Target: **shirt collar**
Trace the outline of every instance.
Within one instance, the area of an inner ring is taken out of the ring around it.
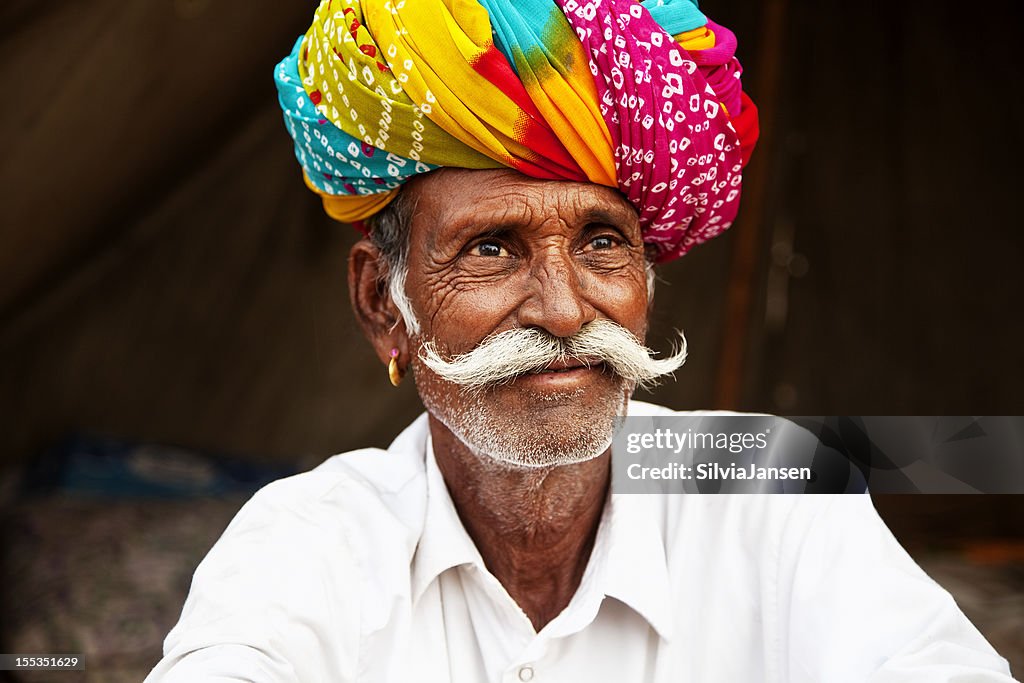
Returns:
[[[477,564],[480,569],[486,571],[481,555],[462,524],[434,456],[431,437],[428,430],[425,446],[425,463],[427,503],[423,530],[414,557],[412,569],[412,601],[414,606],[425,590],[441,573],[450,568],[465,564]]]
[[[604,542],[599,546],[606,554],[603,593],[626,604],[640,615],[666,640],[671,638],[675,621],[670,607],[672,591],[665,549],[665,500],[661,495],[621,494],[611,493],[609,497],[599,534],[605,533]],[[665,410],[640,401],[629,400],[626,414],[635,417]],[[613,451],[612,458],[614,471],[616,456]]]
[[[591,561],[600,561],[603,565],[603,593],[627,605],[647,620],[663,639],[668,640],[672,637],[674,621],[670,606],[672,591],[661,527],[664,515],[658,514],[661,507],[657,495],[611,494],[599,534],[606,533],[603,542],[595,545],[595,553]],[[604,554],[603,559],[597,556],[598,551]]]
[[[659,514],[659,495],[611,494],[606,504],[584,581],[595,580],[594,589],[627,605],[641,616],[666,640],[671,638],[674,623],[668,597],[672,594],[662,533],[663,515]],[[412,565],[412,601],[414,606],[429,585],[448,568],[474,563],[482,572],[487,572],[480,553],[463,526],[434,457],[431,438],[428,429],[425,446],[425,463],[427,502],[424,525]]]

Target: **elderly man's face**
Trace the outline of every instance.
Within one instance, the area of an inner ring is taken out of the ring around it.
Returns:
[[[636,212],[616,190],[592,184],[535,180],[511,171],[471,171],[450,169],[430,174],[407,187],[416,203],[410,238],[406,290],[422,330],[410,343],[418,391],[431,414],[473,450],[514,464],[536,466],[573,462],[599,455],[609,444],[614,416],[622,413],[632,387],[602,363],[589,367],[580,361],[568,361],[541,373],[530,373],[472,392],[440,378],[417,358],[424,342],[433,341],[442,357],[453,357],[475,349],[483,339],[513,328],[537,328],[557,337],[571,337],[589,322],[605,318],[622,326],[642,341],[647,329],[648,296],[644,250]]]

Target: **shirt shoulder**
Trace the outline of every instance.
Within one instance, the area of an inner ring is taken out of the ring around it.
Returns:
[[[400,434],[388,449],[366,448],[332,456],[313,470],[273,482],[258,491],[236,516],[226,530],[218,545],[242,541],[263,547],[271,541],[316,555],[324,548],[328,553],[334,543],[344,542],[353,558],[391,556],[395,553],[411,553],[422,530],[426,503],[426,476],[425,472],[426,420],[422,416]]]
[[[711,410],[682,411],[652,403],[631,399],[628,404],[627,413],[629,417],[670,417],[677,416],[684,417],[689,416],[693,417],[727,415],[764,415],[759,413],[741,413],[733,411]]]
[[[326,671],[335,672],[340,680],[357,679],[359,644],[364,634],[386,624],[395,605],[409,589],[411,561],[422,527],[426,504],[426,480],[423,459],[427,423],[421,417],[399,436],[388,450],[365,449],[334,456],[314,470],[271,483],[255,494],[241,509],[197,569],[179,621],[165,639],[164,658],[148,680],[188,680],[193,673],[208,674],[210,662],[194,672],[190,668],[223,646],[244,650],[247,666],[257,661],[270,680],[316,680]],[[223,665],[229,668],[242,665],[233,659]],[[294,626],[298,617],[304,628]]]

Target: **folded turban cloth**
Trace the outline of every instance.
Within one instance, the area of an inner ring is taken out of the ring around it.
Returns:
[[[340,221],[358,223],[385,207],[405,180],[442,166],[482,169],[509,167],[534,178],[598,183],[618,188],[637,209],[645,243],[654,246],[659,262],[674,258],[727,229],[737,213],[742,171],[757,138],[757,110],[742,90],[734,34],[706,18],[691,0],[322,0],[310,28],[275,70],[279,99],[307,185],[322,197],[326,212]]]

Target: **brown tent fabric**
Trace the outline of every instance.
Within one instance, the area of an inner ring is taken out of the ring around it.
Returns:
[[[355,232],[328,220],[303,186],[277,109],[271,69],[306,26],[315,3],[224,3],[202,0],[120,4],[103,0],[42,4],[15,0],[0,7],[0,72],[6,95],[0,119],[0,416],[0,452],[9,462],[26,459],[69,430],[80,430],[269,458],[316,460],[343,449],[386,444],[420,409],[411,382],[393,390],[350,316],[344,262]],[[747,177],[748,199],[736,228],[660,272],[650,343],[664,350],[673,328],[685,328],[692,352],[688,363],[654,399],[681,408],[712,408],[716,380],[740,381],[738,399],[723,407],[797,414],[1024,413],[1019,356],[1022,235],[1014,200],[1023,108],[1012,32],[1021,11],[1013,1],[984,3],[970,32],[973,49],[960,51],[959,3],[930,3],[927,14],[902,6],[829,2],[806,6],[774,0],[756,8],[741,2],[719,0],[706,10],[740,35],[746,82],[768,125]],[[725,292],[736,250],[746,235],[756,262],[738,286],[750,297],[749,309],[727,310]],[[720,354],[727,330],[743,329],[740,360]]]
[[[346,257],[357,233],[326,218],[315,198],[303,186],[276,103],[271,70],[309,20],[312,4],[183,2],[168,3],[71,3],[46,7],[15,3],[6,7],[2,77],[19,96],[4,109],[1,185],[5,190],[0,276],[0,414],[5,416],[0,448],[8,459],[25,459],[68,431],[80,430],[259,457],[315,460],[349,448],[385,444],[421,410],[410,382],[394,391],[351,318],[346,283]],[[690,333],[697,360],[686,370],[695,406],[709,401],[715,330],[713,315]],[[714,291],[725,277],[726,244],[703,260]],[[684,303],[663,288],[665,303],[675,309]],[[698,310],[706,306],[696,288],[688,299]],[[676,317],[662,314],[666,334]]]

